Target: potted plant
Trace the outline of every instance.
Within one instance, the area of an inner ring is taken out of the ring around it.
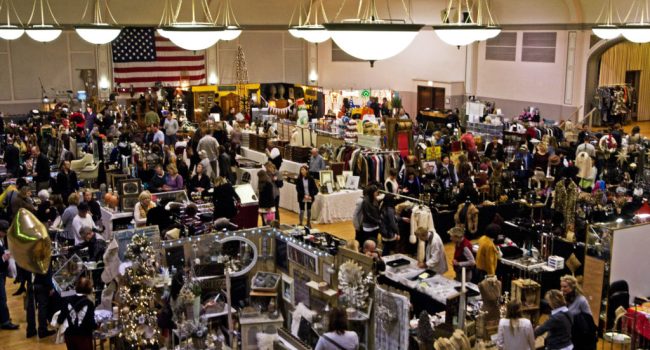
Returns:
[[[403,107],[402,100],[400,96],[396,94],[394,94],[391,101],[392,110],[393,116],[397,116],[399,112],[399,110]]]

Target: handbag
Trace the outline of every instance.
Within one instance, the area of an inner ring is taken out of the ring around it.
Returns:
[[[7,276],[11,278],[16,278],[17,274],[17,268],[15,260],[12,256],[8,261],[8,265]]]
[[[269,211],[265,213],[265,221],[268,223],[275,220],[275,212],[271,211]]]

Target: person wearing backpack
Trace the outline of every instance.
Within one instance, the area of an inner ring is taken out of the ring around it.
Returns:
[[[551,289],[545,295],[545,299],[549,304],[552,310],[550,316],[546,322],[540,326],[536,328],[534,333],[535,337],[539,337],[545,333],[549,333],[545,340],[545,350],[574,350],[571,333],[573,321],[562,292],[556,289]]]
[[[95,308],[94,303],[87,297],[92,293],[93,289],[92,281],[88,278],[83,276],[78,279],[75,290],[76,294],[66,298],[65,305],[62,309],[56,322],[60,325],[67,321],[67,327],[65,331],[65,342],[68,350],[93,350],[93,332],[98,328],[94,318]]]
[[[566,275],[561,278],[560,286],[566,301],[569,312],[573,318],[572,333],[572,338],[575,350],[596,350],[598,338],[597,333],[597,328],[593,320],[592,312],[586,298],[583,294],[576,278],[570,275]]]

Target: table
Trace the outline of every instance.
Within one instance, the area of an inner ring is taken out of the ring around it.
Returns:
[[[312,216],[312,220],[314,223],[325,224],[344,221],[350,221],[353,217],[355,205],[357,201],[363,194],[363,190],[343,190],[330,194],[320,194],[316,196],[311,210]],[[297,200],[296,195],[292,197]]]
[[[249,159],[255,161],[262,164],[266,163],[268,159],[267,155],[265,153],[254,150],[247,147],[241,147],[241,157]],[[282,164],[279,170],[298,174],[301,166],[304,164],[285,159],[284,158]]]
[[[293,212],[298,213],[300,209],[297,200],[296,185],[285,180],[282,188],[280,188],[280,204],[279,202],[280,207]]]

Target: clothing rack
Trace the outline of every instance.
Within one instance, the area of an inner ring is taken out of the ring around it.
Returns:
[[[427,204],[426,202],[419,199],[398,194],[397,194],[383,190],[378,189],[380,190],[377,191],[384,194],[388,194],[393,195],[400,198],[404,198],[414,202],[416,202],[420,204]]]

